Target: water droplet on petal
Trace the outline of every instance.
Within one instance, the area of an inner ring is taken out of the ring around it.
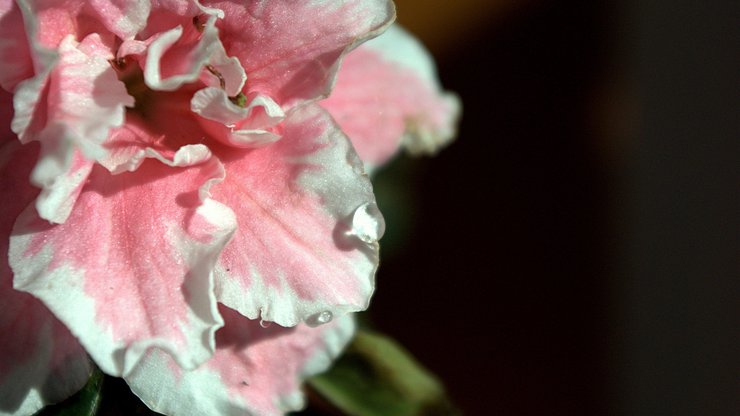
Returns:
[[[374,202],[370,202],[362,205],[355,210],[352,217],[352,228],[350,232],[364,242],[371,244],[376,242],[383,236],[385,229],[385,221],[380,211]]]
[[[263,320],[261,319],[259,323],[262,328],[269,328],[272,324],[272,322]]]
[[[315,327],[326,324],[332,321],[333,317],[332,312],[328,311],[324,311],[313,315],[307,318],[305,322],[308,326]]]

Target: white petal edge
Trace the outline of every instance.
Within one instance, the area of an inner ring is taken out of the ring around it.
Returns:
[[[269,407],[278,408],[278,413],[271,413],[264,409],[264,404],[251,403],[243,398],[230,393],[221,374],[210,368],[207,363],[195,370],[173,374],[171,360],[159,351],[152,351],[132,373],[125,378],[131,389],[150,409],[160,413],[177,416],[273,416],[299,410],[305,407],[305,398],[302,391],[295,390],[282,397],[274,397]],[[303,365],[298,374],[285,374],[285,377],[296,377],[301,381],[327,370],[336,358],[340,355],[354,335],[355,325],[354,315],[346,315],[336,321],[331,328],[316,329],[323,332],[323,348]],[[244,352],[248,357],[249,347]],[[244,378],[249,378],[250,374],[244,374]]]

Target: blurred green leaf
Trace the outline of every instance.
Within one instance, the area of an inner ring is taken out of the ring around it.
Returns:
[[[77,393],[66,400],[58,404],[46,407],[36,414],[36,416],[93,416],[97,414],[100,404],[102,395],[101,394],[104,379],[104,375],[96,366],[86,385]]]
[[[415,183],[419,162],[404,155],[400,155],[387,165],[378,170],[372,180],[377,203],[386,221],[386,231],[381,241],[382,255],[385,260],[398,256],[402,256],[405,248],[410,244],[410,239],[413,235],[419,213],[418,200],[418,187]]]
[[[440,381],[413,358],[411,354],[390,338],[372,331],[360,330],[342,358],[338,360],[330,371],[313,378],[309,382],[311,387],[327,401],[346,414],[354,416],[445,416],[459,414],[447,397]]]

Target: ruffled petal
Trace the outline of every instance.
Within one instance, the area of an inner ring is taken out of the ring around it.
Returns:
[[[0,302],[3,312],[0,316],[0,358],[0,415],[31,415],[45,405],[63,400],[81,388],[89,376],[91,369],[86,353],[69,331],[39,300],[30,295],[12,288],[12,275],[7,256],[3,255],[0,261]],[[38,152],[38,144],[23,146],[11,137],[3,134],[3,143],[0,147],[0,193],[4,202],[0,206],[0,252],[7,253],[10,233],[15,219],[39,191],[28,184],[27,177]]]
[[[107,137],[110,128],[122,125],[124,121],[125,106],[134,107],[134,98],[128,95],[124,84],[118,80],[116,72],[108,62],[114,58],[109,46],[105,44],[97,34],[91,34],[79,44],[70,37],[65,38],[59,46],[60,60],[51,77],[49,95],[46,102],[49,108],[48,126],[62,125],[66,137],[89,158],[98,159],[104,156],[102,144]],[[49,137],[42,131],[40,141],[59,141],[59,137]]]
[[[156,35],[149,45],[144,67],[144,78],[146,83],[151,89],[161,91],[173,91],[188,83],[201,79],[207,85],[221,87],[231,95],[237,95],[246,81],[246,75],[238,59],[233,57],[228,57],[219,38],[219,32],[215,26],[216,16],[210,16],[203,27],[199,28],[192,24],[179,25],[165,32]]]
[[[213,351],[213,332],[222,325],[213,294],[211,271],[219,254],[235,229],[235,220],[231,210],[207,197],[210,187],[224,177],[223,166],[213,157],[204,158],[202,144],[183,147],[171,161],[157,155],[141,164],[136,172],[112,176],[100,166],[94,169],[67,222],[60,225],[50,225],[38,217],[33,209],[26,209],[17,222],[11,237],[10,263],[15,273],[14,286],[39,298],[71,329],[102,369],[108,374],[119,375],[128,373],[147,349],[157,347],[171,353],[182,367],[191,368],[205,361]]]
[[[107,61],[112,55],[111,50],[114,43],[114,36],[108,32],[95,16],[91,16],[85,0],[49,1],[15,0],[22,17],[22,32],[13,34],[26,40],[27,44],[17,50],[21,56],[28,51],[33,68],[32,74],[15,88],[15,114],[12,127],[23,143],[38,139],[37,135],[50,123],[54,122],[54,112],[60,110],[78,116],[86,114],[85,110],[96,110],[88,117],[94,120],[102,116],[100,107],[110,107],[112,102],[125,93],[125,87],[119,82]],[[60,64],[61,45],[68,37],[64,63]],[[70,108],[56,108],[59,103],[67,104],[71,102],[77,105]],[[90,129],[90,121],[86,119],[79,129]],[[96,92],[95,96],[84,96],[84,92]],[[49,104],[48,99],[56,100]],[[20,20],[13,25],[20,25]],[[57,71],[56,75],[52,74],[53,70]]]
[[[374,287],[374,275],[378,260],[378,241],[384,230],[383,219],[377,209],[371,185],[359,160],[344,135],[337,128],[327,113],[317,106],[309,105],[295,111],[284,123],[283,138],[272,145],[249,151],[240,151],[230,148],[214,150],[224,162],[228,173],[226,180],[213,189],[214,198],[231,207],[236,213],[239,226],[234,238],[224,251],[216,269],[216,287],[218,300],[250,318],[276,322],[284,326],[292,326],[304,320],[314,323],[322,323],[347,312],[365,309]]]
[[[320,103],[328,110],[351,140],[362,160],[370,167],[382,164],[395,154],[402,144],[412,153],[433,153],[455,137],[456,124],[460,111],[460,103],[455,95],[443,91],[440,87],[433,61],[421,44],[399,26],[393,25],[383,35],[364,44],[347,55],[339,72],[335,88],[329,98]]]
[[[31,182],[42,188],[35,202],[36,211],[40,217],[55,223],[62,223],[67,219],[95,163],[84,157],[80,151],[71,147],[68,141],[42,143],[39,159],[30,177]]]
[[[285,328],[275,325],[264,328],[257,321],[249,320],[230,309],[220,307],[226,325],[216,333],[217,348],[213,358],[194,371],[182,371],[165,355],[155,351],[148,355],[126,380],[133,390],[151,409],[164,414],[182,416],[192,415],[205,416],[242,416],[246,415],[263,416],[282,415],[289,411],[298,410],[304,406],[304,399],[300,387],[301,381],[326,369],[345,347],[354,332],[353,316],[346,316],[319,328],[311,328],[303,325],[293,328]]]
[[[381,32],[396,15],[392,2],[385,0],[355,0],[336,2],[317,0],[298,2],[287,0],[262,0],[249,2],[203,1],[209,6],[223,10],[225,17],[217,22],[225,48],[243,63],[249,78],[249,92],[257,92],[270,97],[280,104],[286,112],[297,104],[326,96],[331,88],[339,62],[344,53],[364,40]]]
[[[46,79],[44,72],[20,84],[14,99],[15,115],[12,126],[23,143],[35,140],[42,142],[40,158],[31,176],[32,182],[43,189],[36,204],[42,218],[58,223],[64,222],[68,216],[78,193],[92,166],[88,159],[102,159],[106,153],[102,145],[112,127],[120,126],[124,123],[125,106],[133,106],[134,102],[108,62],[113,56],[99,36],[94,34],[87,37],[79,44],[70,36],[63,39],[59,47],[59,60]]]
[[[274,127],[285,118],[285,114],[280,106],[268,97],[255,94],[245,98],[245,106],[241,107],[233,103],[224,90],[217,88],[209,87],[196,92],[191,101],[191,110],[202,118],[200,121],[203,128],[214,138],[220,141],[234,146],[247,148],[263,146],[278,140],[281,136]]]

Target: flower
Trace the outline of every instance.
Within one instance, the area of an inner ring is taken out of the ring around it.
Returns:
[[[341,102],[317,101],[328,96],[345,53],[384,31],[395,16],[392,2],[382,0],[294,1],[101,0],[0,0],[0,127],[0,189],[6,202],[0,208],[2,249],[9,254],[1,266],[0,297],[3,303],[0,332],[15,335],[0,342],[0,414],[30,414],[79,390],[91,371],[87,355],[107,374],[123,377],[150,408],[170,415],[277,414],[301,407],[300,380],[327,368],[354,333],[350,312],[366,309],[372,293],[384,223],[359,157],[331,116],[349,131],[363,123],[360,107],[349,94]],[[412,131],[447,139],[452,116],[411,112],[415,105],[390,93],[380,97],[397,116],[415,127],[377,135],[398,145],[400,133]],[[393,74],[411,74],[384,56],[361,47],[346,58],[348,83],[364,68],[352,55],[365,56],[388,76],[366,79],[384,89],[394,84]],[[438,86],[428,79],[416,84],[433,96]],[[358,140],[373,140],[358,128]]]

